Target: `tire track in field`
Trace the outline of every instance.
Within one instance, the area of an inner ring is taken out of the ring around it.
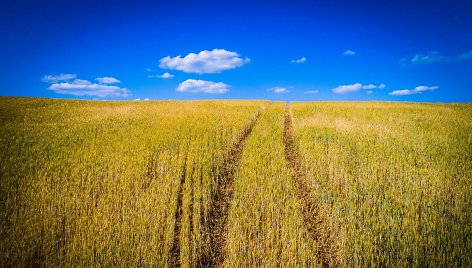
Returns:
[[[170,267],[180,267],[180,239],[182,220],[181,222],[182,212],[183,190],[186,177],[187,170],[188,152],[188,148],[184,160],[180,180],[177,197],[177,205],[176,210],[174,216],[175,220],[174,227],[174,235],[172,248],[170,254]]]
[[[262,107],[250,122],[239,135],[237,141],[233,143],[223,161],[222,168],[217,176],[218,185],[209,210],[209,228],[210,250],[210,256],[205,256],[200,262],[203,267],[221,267],[224,260],[224,252],[226,244],[227,226],[227,219],[233,192],[234,176],[240,164],[245,140],[247,139],[260,116],[263,110]]]
[[[303,217],[305,225],[308,231],[309,236],[314,240],[317,246],[317,252],[321,260],[323,267],[340,267],[339,253],[333,241],[333,236],[326,224],[325,216],[320,205],[321,201],[308,181],[307,176],[303,168],[303,164],[299,149],[294,137],[293,130],[291,109],[288,102],[287,104],[285,114],[283,138],[285,147],[285,157],[292,174],[292,178],[295,186],[296,194],[300,202]]]

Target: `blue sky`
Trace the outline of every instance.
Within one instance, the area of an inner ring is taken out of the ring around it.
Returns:
[[[0,0],[0,95],[92,99],[261,99],[298,101],[339,100],[375,100],[457,102],[472,102],[472,1],[139,1],[78,1],[70,0],[42,1]]]

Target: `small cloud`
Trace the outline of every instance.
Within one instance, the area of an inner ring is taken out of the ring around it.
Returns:
[[[74,79],[76,78],[76,74],[60,74],[58,75],[46,75],[42,77],[42,81],[44,82],[51,83],[56,83],[61,81],[65,81],[69,80]]]
[[[419,53],[414,56],[411,60],[412,63],[415,64],[426,64],[438,62],[443,62],[448,61],[448,58],[444,57],[440,52],[436,51],[432,51],[425,54]]]
[[[287,93],[290,91],[287,88],[283,87],[273,87],[275,88],[270,88],[269,91],[271,91],[275,93]]]
[[[348,56],[352,56],[356,54],[356,52],[352,50],[347,50],[342,54]]]
[[[153,75],[149,75],[146,77],[151,78],[157,78],[170,79],[175,77],[175,76],[167,72],[161,75],[157,75],[157,74]]]
[[[144,101],[150,101],[152,99],[148,98],[145,98]]]
[[[191,53],[182,58],[181,55],[174,57],[167,56],[161,59],[160,60],[159,68],[183,71],[187,73],[196,73],[200,74],[209,73],[219,73],[222,71],[236,68],[242,66],[251,60],[248,58],[242,58],[238,53],[225,50],[226,49],[214,49],[210,51],[206,50],[197,53],[199,54]]]
[[[432,91],[438,89],[438,86],[431,86],[433,87],[425,86],[419,86],[414,89],[414,90],[418,92],[427,91]]]
[[[342,85],[337,87],[331,90],[335,93],[338,94],[343,94],[357,91],[361,89],[362,89],[362,84],[358,83],[354,83],[356,84],[348,85]]]
[[[415,90],[410,90],[404,89],[406,90],[396,90],[389,93],[389,95],[398,96],[407,95],[411,95],[419,93],[414,91]]]
[[[303,92],[306,94],[316,94],[320,92],[317,90],[308,90]]]
[[[355,92],[362,89],[368,90],[377,89],[375,88],[381,89],[385,88],[385,84],[376,85],[372,84],[367,85],[363,85],[360,83],[354,83],[356,84],[346,85],[342,85],[332,89],[332,93],[333,92],[337,94],[344,94],[348,93]]]
[[[42,80],[47,82],[55,80],[58,82],[53,83],[48,89],[53,91],[58,94],[64,94],[78,96],[108,97],[126,97],[130,95],[129,89],[108,85],[110,82],[117,83],[117,79],[109,77],[95,78],[100,83],[93,83],[87,80],[77,79],[72,80],[74,81],[69,81],[71,76],[61,77],[58,81],[58,78],[52,78],[52,80],[50,76],[44,76],[48,78]]]
[[[302,58],[290,61],[292,62],[290,63],[302,63],[306,62],[307,59],[304,57],[302,57]]]
[[[366,92],[368,94],[372,94],[373,92],[374,91],[370,90]]]
[[[115,78],[111,77],[101,77],[94,79],[97,81],[101,84],[110,84],[121,83],[121,81]]]
[[[429,52],[424,54],[420,53],[416,54],[409,62],[412,64],[426,64],[446,62],[463,61],[468,60],[472,60],[472,50],[469,51],[464,53],[456,56],[443,56],[440,52],[436,51]],[[407,60],[403,59],[400,61],[404,66],[407,61]]]
[[[153,70],[150,68],[146,68],[147,73],[148,72],[151,72]]]
[[[167,72],[163,74],[158,77],[165,79],[169,79],[174,78],[174,75],[171,74]]]
[[[412,95],[419,94],[425,91],[433,91],[439,88],[438,86],[430,86],[432,87],[426,86],[419,86],[412,90],[405,89],[403,90],[396,90],[389,93],[389,95],[397,96]]]
[[[216,82],[200,80],[189,79],[185,81],[181,83],[180,83],[176,90],[177,91],[182,92],[201,93],[205,93],[220,94],[225,93],[229,91],[229,87],[227,84],[220,82]]]

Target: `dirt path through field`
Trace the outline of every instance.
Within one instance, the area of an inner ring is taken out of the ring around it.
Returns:
[[[263,110],[262,107],[250,122],[244,129],[235,143],[231,147],[224,160],[223,167],[218,176],[218,186],[217,191],[210,208],[209,218],[210,242],[210,254],[211,255],[200,261],[203,267],[221,267],[224,260],[224,252],[226,243],[227,227],[227,218],[232,198],[234,179],[235,174],[240,164],[245,140],[247,139],[260,116]]]
[[[289,104],[287,104],[285,114],[284,138],[285,152],[285,156],[289,167],[291,171],[296,193],[300,203],[305,224],[309,235],[315,242],[317,246],[317,251],[322,263],[323,267],[340,267],[338,252],[333,242],[333,234],[329,231],[326,223],[325,216],[321,208],[319,198],[309,182],[303,166],[302,159],[300,155],[298,146],[294,137],[291,110]]]

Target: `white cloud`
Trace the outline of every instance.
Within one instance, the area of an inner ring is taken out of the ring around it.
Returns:
[[[222,71],[236,68],[242,66],[251,60],[248,58],[242,58],[238,53],[225,50],[226,49],[214,49],[210,51],[204,50],[197,54],[191,53],[182,58],[181,55],[172,58],[169,56],[160,59],[159,67],[164,69],[179,70],[188,73],[196,73],[200,74],[207,73],[218,73]]]
[[[419,92],[426,91],[433,91],[439,88],[438,86],[431,86],[433,87],[425,86],[419,86],[414,89],[414,90]]]
[[[317,90],[308,90],[303,92],[306,94],[316,94],[320,92]]]
[[[157,78],[170,79],[175,77],[175,76],[167,72],[161,75],[153,74],[155,75],[149,75],[146,77],[151,78]]]
[[[167,72],[159,76],[160,78],[169,79],[173,78],[175,76]]]
[[[77,79],[75,74],[62,74],[58,75],[46,75],[42,78],[42,82],[51,83],[48,89],[53,91],[58,94],[64,94],[78,96],[108,97],[126,97],[130,94],[128,89],[115,86],[111,86],[107,84],[120,83],[118,79],[111,77],[99,77],[95,79],[99,83],[93,83],[87,80]]]
[[[396,90],[389,93],[389,95],[397,96],[408,95],[417,94],[418,92],[413,91],[415,90],[410,90],[404,89],[406,90]]]
[[[307,59],[304,57],[302,57],[302,58],[290,61],[292,62],[290,63],[302,63],[306,62]]]
[[[367,91],[367,94],[372,94],[373,92],[374,91],[371,90]]]
[[[419,94],[425,91],[433,91],[439,88],[438,86],[430,86],[432,87],[426,86],[419,86],[412,90],[405,89],[403,90],[396,90],[389,93],[389,95],[397,96],[412,95]]]
[[[339,94],[343,94],[357,91],[361,89],[362,89],[362,84],[358,83],[354,83],[356,84],[348,85],[342,85],[337,87],[331,90],[335,93]]]
[[[375,85],[371,84],[367,85],[363,85],[360,83],[354,83],[356,84],[346,85],[342,85],[332,89],[332,93],[333,92],[337,94],[344,94],[358,91],[362,89],[370,90],[378,88],[378,89],[382,89],[385,88],[385,84]]]
[[[101,77],[94,79],[97,81],[101,84],[110,84],[121,83],[121,81],[115,78],[111,77]]]
[[[347,50],[342,54],[348,56],[352,56],[356,54],[356,52],[352,50]]]
[[[269,91],[271,91],[275,93],[287,93],[290,91],[287,88],[283,87],[273,87],[275,88],[270,88]]]
[[[51,83],[56,83],[61,81],[65,81],[77,78],[75,74],[60,74],[58,75],[46,75],[42,77],[42,81],[44,82]]]
[[[57,83],[53,83],[48,89],[53,91],[58,94],[64,94],[78,96],[83,96],[106,97],[126,97],[130,95],[129,89],[109,85],[100,83],[93,83],[87,80],[76,79],[71,81]],[[97,78],[96,80],[100,81],[101,78]]]
[[[200,80],[189,79],[185,81],[181,83],[180,83],[176,90],[177,91],[181,92],[202,93],[213,93],[220,94],[225,93],[229,91],[229,86],[224,83],[220,82],[216,82]]]

